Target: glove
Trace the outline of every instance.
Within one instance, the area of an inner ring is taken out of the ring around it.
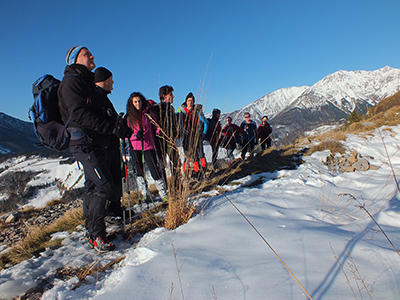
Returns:
[[[144,136],[143,129],[141,129],[137,132],[136,137],[138,140],[142,140]]]
[[[125,138],[129,138],[132,134],[133,133],[131,129],[131,128],[128,127],[127,123],[127,119],[126,115],[124,118],[124,113],[120,113],[117,118],[114,129],[113,129],[112,133],[118,137],[123,139]]]

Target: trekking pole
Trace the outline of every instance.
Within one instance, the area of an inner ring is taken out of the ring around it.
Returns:
[[[130,227],[132,224],[132,216],[131,207],[130,192],[129,181],[128,166],[126,152],[126,143],[125,138],[121,139],[120,139],[122,151],[122,159],[124,167],[124,175],[123,179],[125,182],[127,190],[128,198],[128,205],[129,215]],[[125,212],[123,216],[124,220],[123,219],[125,225]],[[124,206],[125,204],[125,199],[124,201]],[[125,177],[125,181],[124,179]]]
[[[139,203],[141,211],[143,225],[145,224],[143,206],[143,200],[140,194],[137,177],[138,177],[135,168],[133,168],[133,173],[135,180],[136,184],[136,188],[138,196]],[[134,155],[132,143],[129,140],[129,145],[131,160],[136,159],[136,155]]]
[[[149,189],[148,190],[147,180],[145,172],[145,163],[144,146],[144,130],[143,128],[139,128],[141,129],[143,133],[141,139],[141,154],[142,158],[143,172],[143,176],[145,181],[146,187],[146,191],[150,192],[149,193],[149,196],[151,201],[153,205],[154,206],[155,206],[154,203],[152,196]]]
[[[125,190],[125,178],[126,180],[125,173],[125,161],[123,153],[123,140],[124,139],[120,138],[120,146],[121,162],[121,172],[123,171],[124,173],[121,178],[122,184],[122,205],[124,209],[123,218],[123,224],[125,225],[126,219],[125,216],[125,196],[124,198]],[[124,233],[125,231],[125,227],[124,225]]]

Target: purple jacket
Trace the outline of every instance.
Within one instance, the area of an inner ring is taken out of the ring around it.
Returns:
[[[155,150],[155,145],[152,125],[150,120],[147,114],[149,114],[148,109],[147,107],[142,113],[143,136],[143,149],[144,151],[149,150]],[[133,131],[133,133],[130,139],[133,149],[134,150],[142,150],[142,140],[137,138],[137,134],[140,130],[138,121],[134,124],[129,124],[129,122],[128,121],[128,125]]]

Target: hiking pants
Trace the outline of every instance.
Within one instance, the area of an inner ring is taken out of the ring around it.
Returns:
[[[144,158],[144,160],[146,163],[154,180],[158,180],[162,177],[162,173],[160,169],[159,168],[157,160],[156,151],[154,150],[147,150],[143,152]],[[133,153],[132,157],[133,159],[133,163],[138,177],[139,176],[144,177],[144,170],[142,152],[141,150],[134,150]]]
[[[112,174],[110,170],[110,160],[108,150],[104,147],[94,147],[77,145],[69,148],[72,155],[84,166],[86,194],[83,198],[83,211],[86,219],[85,224],[86,228],[94,239],[99,236],[104,239],[106,235],[104,219],[108,202],[113,193],[114,183]]]

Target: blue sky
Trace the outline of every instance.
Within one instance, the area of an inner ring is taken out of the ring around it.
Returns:
[[[197,101],[204,104],[207,113],[218,106],[224,113],[238,109],[277,89],[294,86],[312,85],[327,75],[339,70],[374,70],[387,66],[400,68],[400,1],[304,0],[289,1],[283,0],[244,1],[200,0],[196,1],[158,0],[70,1],[38,0],[34,1],[19,0],[2,2],[0,12],[0,84],[0,112],[28,121],[27,112],[33,101],[31,90],[32,84],[39,76],[49,73],[61,79],[65,66],[65,55],[70,46],[85,45],[94,53],[96,66],[105,66],[113,72],[115,84],[110,98],[118,112],[125,111],[126,102],[131,92],[137,91],[158,102],[158,88],[164,84],[172,85],[175,90],[175,109],[179,106],[190,91],[197,95]]]

